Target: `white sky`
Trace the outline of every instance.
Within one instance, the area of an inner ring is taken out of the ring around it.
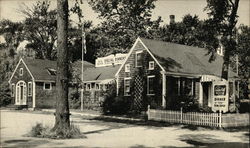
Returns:
[[[165,23],[169,23],[169,15],[174,14],[175,16],[176,21],[180,21],[184,15],[189,13],[192,15],[196,14],[197,15],[198,15],[200,19],[204,19],[207,18],[207,14],[203,10],[206,5],[206,0],[159,0],[154,4],[156,4],[156,8],[154,9],[152,14],[152,18],[155,19],[159,16],[162,16],[163,21],[164,25]],[[19,6],[23,3],[24,3],[29,6],[30,6],[36,2],[38,0],[0,0],[0,19],[9,19],[13,21],[21,21],[25,18],[16,10],[21,7]],[[240,4],[238,12],[239,18],[239,20],[237,25],[241,24],[250,25],[250,0],[240,0]],[[86,0],[83,0],[84,4],[81,6],[83,10],[85,18],[85,20],[92,20],[94,25],[97,25],[100,21],[97,17],[98,15],[91,9]],[[56,7],[56,0],[50,0],[52,1],[51,5],[52,9]],[[71,6],[74,2],[74,0],[69,0],[69,5]],[[76,17],[73,17],[74,20],[77,21]]]

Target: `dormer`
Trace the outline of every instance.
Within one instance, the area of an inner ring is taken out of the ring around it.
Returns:
[[[222,44],[220,43],[218,48],[217,49],[217,54],[221,56],[225,55],[224,54],[224,48]]]
[[[56,74],[56,70],[52,68],[48,68],[48,70],[49,74],[55,76]]]

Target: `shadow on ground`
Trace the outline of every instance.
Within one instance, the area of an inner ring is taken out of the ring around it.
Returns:
[[[49,141],[44,139],[17,139],[13,140],[9,140],[3,141],[2,146],[3,147],[11,147],[26,148],[34,148],[34,147],[49,143]],[[58,145],[62,143],[57,143]]]
[[[222,140],[216,139],[216,136],[207,134],[185,134],[180,137],[180,140],[187,143],[188,144],[193,145],[195,147],[205,147],[222,148],[249,148],[249,143],[231,142],[225,142]]]

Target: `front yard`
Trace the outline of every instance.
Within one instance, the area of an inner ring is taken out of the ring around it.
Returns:
[[[41,123],[45,125],[53,126],[54,122],[54,115],[50,113],[45,114],[41,112],[19,111],[1,110],[1,142],[0,146],[5,147],[79,147],[128,147],[132,148],[139,147],[179,147],[210,146],[219,148],[224,147],[226,148],[231,147],[238,147],[242,148],[249,147],[249,133],[248,129],[243,130],[229,131],[215,129],[201,128],[201,127],[193,129],[187,128],[183,125],[170,125],[165,123],[159,124],[158,123],[152,124],[148,124],[141,122],[121,122],[113,120],[107,120],[95,117],[87,117],[76,115],[71,115],[71,121],[80,128],[83,133],[85,134],[86,138],[78,139],[57,140],[26,137],[25,136],[31,128],[31,127],[37,123]]]

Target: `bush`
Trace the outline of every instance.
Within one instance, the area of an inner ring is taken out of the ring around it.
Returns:
[[[61,132],[62,133],[58,133],[55,131],[53,131],[51,127],[42,125],[41,123],[37,123],[36,125],[32,127],[31,131],[27,134],[28,137],[32,137],[45,138],[50,138],[54,139],[59,138],[59,139],[70,138],[83,138],[84,136],[81,132],[79,127],[75,125],[71,122],[70,127],[69,129],[66,129]]]
[[[69,107],[73,109],[79,109],[81,105],[80,96],[80,92],[76,91],[74,91],[73,93],[72,91],[69,101]]]
[[[12,100],[11,96],[11,92],[9,88],[8,83],[3,83],[1,84],[0,85],[0,107],[9,105],[11,102],[11,98]]]
[[[130,98],[122,96],[116,96],[116,86],[114,85],[112,85],[109,89],[104,95],[104,100],[101,105],[103,114],[125,114],[129,112],[130,111],[131,103]]]

